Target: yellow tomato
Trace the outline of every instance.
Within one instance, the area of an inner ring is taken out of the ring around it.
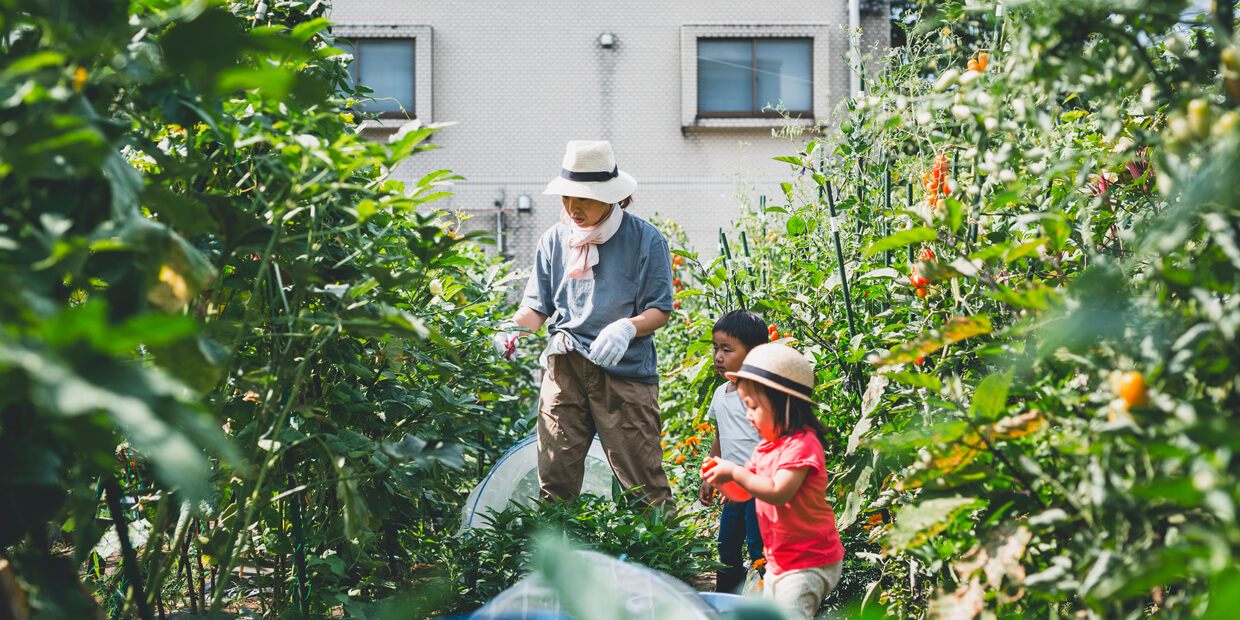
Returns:
[[[1119,396],[1124,400],[1128,407],[1138,407],[1147,405],[1149,401],[1146,387],[1142,373],[1135,371],[1130,371],[1122,375],[1119,382],[1120,383]]]

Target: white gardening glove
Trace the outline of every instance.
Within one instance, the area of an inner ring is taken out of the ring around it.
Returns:
[[[605,327],[594,341],[589,354],[589,360],[599,366],[604,367],[614,366],[621,360],[629,345],[636,335],[636,328],[628,318],[618,320]]]
[[[497,354],[502,358],[506,360],[511,360],[516,350],[516,342],[520,334],[519,332],[515,331],[519,326],[513,321],[505,321],[497,328],[501,331],[496,332],[491,338],[493,346]]]

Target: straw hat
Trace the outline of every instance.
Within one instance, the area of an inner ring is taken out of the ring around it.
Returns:
[[[751,349],[745,358],[742,367],[736,372],[726,373],[727,378],[733,381],[748,379],[816,405],[812,397],[815,376],[808,360],[796,350],[783,344],[762,344]]]
[[[570,141],[567,145],[560,175],[549,183],[543,194],[581,197],[613,204],[631,195],[637,186],[636,180],[625,172],[619,171],[611,145],[608,141]]]

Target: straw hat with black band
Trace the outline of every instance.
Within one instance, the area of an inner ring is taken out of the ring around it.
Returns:
[[[750,349],[739,371],[726,373],[727,378],[735,382],[748,379],[808,402],[813,408],[818,406],[813,397],[815,376],[809,361],[797,350],[782,344],[768,343]],[[789,423],[789,414],[791,399],[788,399],[785,409],[785,428]]]
[[[637,187],[637,181],[626,172],[619,170],[610,141],[568,141],[560,175],[552,180],[544,190],[543,195],[571,196],[591,199],[610,204],[616,203],[630,196]]]

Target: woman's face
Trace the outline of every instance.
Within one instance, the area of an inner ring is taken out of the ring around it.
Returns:
[[[565,211],[577,226],[585,228],[597,225],[610,211],[612,205],[597,200],[572,196],[563,196],[562,199]]]
[[[747,419],[753,427],[765,441],[773,441],[779,437],[781,432],[774,413],[772,404],[764,388],[751,380],[745,379],[738,384],[738,392],[747,410]]]

